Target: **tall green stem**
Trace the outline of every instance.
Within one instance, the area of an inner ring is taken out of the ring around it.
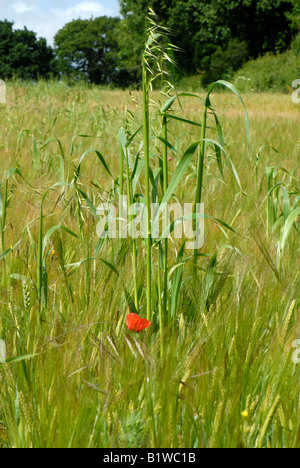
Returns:
[[[205,105],[204,110],[202,124],[200,150],[198,158],[197,177],[197,183],[195,200],[194,209],[194,214],[198,213],[197,212],[197,204],[200,204],[202,200],[203,175],[204,169],[205,147],[206,130],[207,118],[207,108]],[[197,250],[195,250],[194,255],[194,263],[196,266],[197,260]],[[194,230],[198,229],[198,222],[195,218],[194,223]]]
[[[145,173],[145,197],[146,201],[147,223],[147,319],[150,320],[151,316],[151,275],[152,267],[151,248],[152,244],[151,233],[151,211],[150,188],[149,182],[150,180],[150,169],[149,146],[149,86],[145,61],[143,61],[143,110],[144,144]]]
[[[158,303],[159,313],[159,319],[160,335],[160,339],[161,357],[163,357],[163,351],[164,353],[163,344],[163,338],[162,334],[163,330],[163,316],[162,303],[161,299],[162,297],[162,293],[161,266],[161,254],[162,254],[161,250],[161,245],[159,242],[157,251],[158,253],[158,291],[159,299]]]
[[[164,241],[164,254],[163,277],[163,310],[164,316],[166,319],[167,309],[167,297],[168,277],[167,279],[168,271],[168,237]],[[163,145],[163,195],[165,194],[168,188],[168,150],[167,145],[165,142]],[[162,124],[162,134],[164,141],[167,141],[168,136],[167,117],[163,115]]]
[[[41,203],[40,214],[39,224],[38,245],[37,266],[37,290],[40,312],[41,314],[42,310],[42,288],[43,266],[43,206],[44,196]]]
[[[132,262],[133,275],[134,291],[134,302],[137,312],[139,309],[138,293],[137,278],[137,254],[136,241],[133,237],[131,232],[131,240]],[[126,170],[127,186],[127,190],[128,204],[130,208],[133,203],[133,196],[131,180],[130,175],[128,155],[128,149],[126,149]],[[130,226],[134,215],[128,215],[128,222]],[[120,150],[123,152],[123,149]],[[121,194],[122,196],[122,191]]]
[[[119,180],[119,193],[121,197],[123,194],[124,175],[123,170],[124,172],[124,154],[122,146],[120,144],[120,156],[119,160],[120,162],[119,167],[120,165]]]
[[[1,227],[1,252],[4,253],[5,251],[5,239],[4,241],[5,236],[5,232],[6,214],[7,206],[8,186],[8,180],[6,180],[5,185],[4,192],[4,196],[2,202],[2,208]],[[1,183],[0,185],[0,190],[1,188]]]

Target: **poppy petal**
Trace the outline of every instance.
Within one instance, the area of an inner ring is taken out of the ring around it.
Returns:
[[[130,313],[126,318],[126,323],[129,330],[140,333],[139,332],[149,327],[152,324],[146,319],[141,319],[138,314],[136,314]]]
[[[151,322],[146,319],[140,319],[140,321],[137,332],[139,332],[147,328],[151,325]]]
[[[137,314],[130,313],[127,317],[126,320],[127,327],[132,331],[137,331],[138,326],[140,318]]]

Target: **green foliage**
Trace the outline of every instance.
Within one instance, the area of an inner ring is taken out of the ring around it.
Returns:
[[[163,26],[171,28],[173,36],[171,41],[182,50],[176,54],[176,59],[180,72],[184,74],[192,74],[200,70],[206,70],[210,65],[210,56],[215,53],[211,72],[217,79],[221,78],[219,72],[234,70],[234,65],[237,55],[235,44],[243,44],[241,48],[243,58],[256,58],[260,54],[268,52],[278,52],[284,50],[289,46],[293,36],[294,28],[294,21],[292,17],[294,5],[292,0],[226,0],[221,2],[217,0],[174,0],[170,1],[146,0],[120,0],[121,11],[124,16],[127,29],[131,34],[126,40],[127,50],[133,49],[132,62],[140,60],[144,40],[145,20],[148,6],[151,6],[158,16]],[[229,61],[227,69],[225,61],[220,58],[221,50],[234,53],[233,61]],[[246,51],[245,42],[247,46],[248,53],[244,56]]]
[[[45,39],[38,39],[35,33],[26,29],[13,31],[13,22],[0,21],[0,76],[5,79],[13,76],[27,80],[42,77],[47,79],[58,74],[67,78],[69,82],[81,80],[101,85],[111,85],[124,88],[141,86],[142,78],[142,71],[140,66],[146,32],[146,17],[149,5],[157,15],[161,26],[169,28],[172,32],[171,41],[177,48],[175,55],[178,77],[200,73],[205,86],[213,80],[226,79],[246,61],[268,53],[280,53],[287,50],[300,27],[300,13],[299,0],[199,0],[119,0],[123,18],[98,17],[86,20],[76,19],[64,26],[55,36],[55,51],[48,46]],[[296,39],[293,46],[298,48]]]
[[[212,54],[208,68],[206,69],[202,78],[202,82],[203,86],[207,86],[214,81],[221,79],[229,79],[233,72],[240,68],[247,59],[248,55],[248,47],[246,41],[241,42],[237,39],[233,39],[229,41],[227,48],[223,51],[222,47],[218,47],[216,51]]]
[[[78,19],[67,24],[55,35],[55,48],[59,61],[59,71],[68,78],[86,80],[92,83],[99,84],[123,84],[126,79],[124,75],[124,70],[120,68],[118,39],[120,22],[119,18],[100,17],[95,19],[85,20]]]
[[[13,33],[12,29],[13,23],[9,22],[6,20],[0,22],[0,75],[2,78],[11,76],[12,72],[10,64],[10,58],[9,53],[10,55],[11,46],[13,38]]]
[[[290,44],[293,34],[292,26],[287,16],[293,11],[294,5],[293,0],[225,0],[221,2],[215,1],[219,6],[217,9],[218,13],[224,22],[229,26],[232,36],[247,42],[249,51],[249,56],[254,58],[263,53],[270,52],[279,52],[286,49]]]
[[[292,26],[296,31],[300,31],[300,0],[293,0],[293,4],[294,6],[292,11],[289,15],[288,13],[288,18],[291,20]]]
[[[184,76],[178,80],[176,86],[178,90],[185,90],[191,92],[197,92],[202,91],[202,75],[197,74],[197,75]]]
[[[6,21],[0,21],[0,76],[3,78],[9,78],[13,77],[20,78],[25,80],[41,78],[49,78],[56,75],[56,63],[54,53],[51,47],[47,46],[46,40],[42,38],[37,38],[36,33],[30,31],[26,28],[23,30],[17,30],[13,31],[13,23]]]
[[[291,50],[298,56],[300,55],[300,34],[299,32],[293,41],[291,46]]]
[[[266,55],[255,60],[247,63],[238,71],[234,75],[233,80],[237,87],[244,92],[290,92],[292,83],[300,74],[300,55],[297,56],[293,51],[289,51],[282,54],[274,55]]]

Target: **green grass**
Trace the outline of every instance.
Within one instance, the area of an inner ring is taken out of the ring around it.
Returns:
[[[92,209],[105,200],[114,200],[120,188],[120,128],[124,127],[128,139],[143,123],[142,94],[108,90],[82,86],[70,88],[63,84],[39,82],[37,86],[7,83],[7,105],[0,107],[1,194],[5,198],[6,179],[9,204],[5,206],[4,255],[1,264],[0,336],[6,342],[8,363],[0,365],[0,445],[7,447],[300,447],[299,365],[292,362],[293,342],[299,338],[299,225],[296,216],[282,248],[288,218],[299,205],[299,108],[288,95],[243,95],[250,121],[251,141],[247,148],[243,107],[233,94],[212,94],[211,103],[222,125],[226,152],[235,165],[243,191],[225,162],[221,178],[214,147],[205,147],[202,195],[206,213],[227,223],[234,230],[221,231],[215,223],[206,219],[205,243],[198,258],[196,275],[192,252],[180,250],[183,241],[169,242],[167,316],[160,327],[159,307],[165,308],[158,290],[158,268],[156,243],[152,247],[151,327],[137,336],[126,329],[125,318],[134,301],[136,287],[140,316],[147,316],[146,284],[147,248],[144,241],[137,241],[137,279],[133,278],[132,247],[130,240],[106,241],[101,245],[95,231],[99,220]],[[167,137],[174,150],[168,147],[168,180],[169,184],[188,146],[201,139],[201,128],[168,117]],[[149,107],[149,163],[152,170],[158,168],[165,149],[161,139],[162,117],[158,113],[166,99],[155,91],[150,96],[156,103]],[[197,186],[197,150],[175,191],[178,200],[194,203]],[[173,104],[174,115],[201,123],[204,104],[198,99],[183,96]],[[144,171],[140,171],[139,184],[134,185],[124,159],[124,192],[129,178],[136,195],[145,191]],[[128,146],[133,161],[139,152],[143,138],[141,130]],[[217,139],[214,117],[207,113],[207,138]],[[173,316],[169,317],[172,297],[176,302]],[[8,171],[15,167],[19,169],[7,179]],[[167,187],[158,185],[159,197]],[[112,177],[108,173],[100,156],[104,158]],[[41,217],[41,201],[47,191],[45,198]],[[51,235],[49,229],[62,225]]]
[[[179,90],[187,91],[192,92],[198,92],[203,91],[202,81],[201,83],[202,76],[200,75],[191,75],[193,76],[188,76],[180,78],[178,81],[177,86]]]

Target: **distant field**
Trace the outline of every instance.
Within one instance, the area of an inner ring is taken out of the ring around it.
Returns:
[[[300,340],[299,311],[300,272],[299,239],[300,191],[299,175],[300,159],[300,106],[293,103],[290,95],[272,94],[243,94],[250,123],[250,143],[247,147],[244,107],[233,93],[212,93],[212,106],[216,111],[223,130],[224,147],[235,168],[223,161],[223,179],[213,145],[206,146],[202,194],[206,214],[224,222],[226,226],[205,219],[205,242],[198,256],[196,272],[192,253],[183,250],[181,240],[169,241],[166,316],[161,317],[161,277],[159,253],[165,244],[152,246],[152,296],[151,327],[139,334],[128,331],[125,322],[126,315],[137,305],[140,317],[146,317],[146,248],[143,240],[136,241],[137,257],[134,267],[134,242],[117,239],[99,243],[96,231],[98,220],[94,208],[104,201],[117,202],[122,178],[124,192],[142,201],[145,190],[143,135],[140,130],[129,144],[129,139],[142,125],[142,93],[41,83],[36,86],[7,83],[7,105],[0,105],[0,204],[1,232],[0,337],[6,344],[7,362],[0,365],[0,447],[300,447],[299,345],[294,340]],[[168,124],[168,183],[190,144],[201,139],[201,127],[170,118]],[[153,197],[162,198],[161,174],[163,138],[159,110],[167,98],[154,91],[150,108],[150,159],[156,186],[150,185]],[[196,196],[198,148],[176,188],[176,201],[192,203]],[[171,114],[200,124],[204,105],[200,99],[183,96],[173,104]],[[120,171],[120,143],[118,132],[124,126],[133,165]],[[207,138],[218,140],[213,116],[208,114]],[[91,149],[98,151],[87,153],[78,170],[82,154]]]

